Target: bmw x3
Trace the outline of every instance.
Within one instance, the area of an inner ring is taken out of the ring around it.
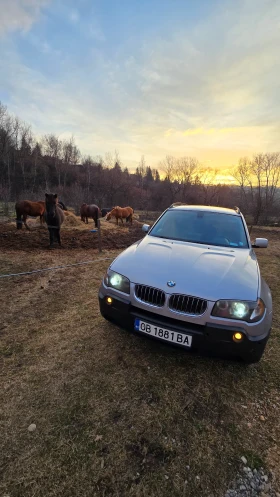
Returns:
[[[205,206],[171,205],[158,219],[152,227],[144,225],[142,229],[147,234],[143,239],[130,246],[115,259],[106,272],[99,291],[99,303],[102,316],[134,332],[190,350],[211,351],[222,356],[227,355],[243,360],[248,363],[258,362],[261,358],[270,334],[272,319],[272,297],[269,287],[261,275],[254,248],[267,248],[268,239],[258,238],[252,243],[244,217],[238,208],[232,209]]]

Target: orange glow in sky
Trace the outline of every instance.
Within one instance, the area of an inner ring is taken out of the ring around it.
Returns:
[[[112,0],[105,0],[101,2],[62,0],[58,3],[51,0],[1,0],[0,33],[1,56],[0,61],[1,84],[0,99],[9,111],[30,124],[37,135],[53,133],[64,139],[73,136],[82,153],[105,158],[107,152],[118,151],[123,166],[135,170],[143,154],[147,165],[157,169],[166,155],[195,157],[204,167],[220,168],[222,179],[232,181],[226,170],[232,169],[242,157],[260,153],[277,152],[280,147],[279,51],[280,43],[280,0],[243,0],[180,2],[118,2],[118,9]]]

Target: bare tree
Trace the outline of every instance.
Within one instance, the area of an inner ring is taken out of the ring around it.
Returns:
[[[145,173],[146,169],[146,164],[145,157],[146,156],[142,155],[138,166],[136,169],[137,186],[139,187],[140,191],[140,208],[143,209],[143,189]]]
[[[177,160],[177,177],[178,181],[181,186],[181,192],[182,200],[187,201],[187,196],[191,186],[194,181],[195,177],[195,172],[199,166],[198,159],[191,157],[182,157]]]
[[[44,140],[45,152],[51,159],[57,173],[58,180],[58,184],[59,188],[61,186],[62,164],[62,152],[63,144],[61,140],[55,135],[54,134],[44,135]]]
[[[180,184],[178,180],[178,176],[177,159],[172,156],[167,155],[164,160],[160,162],[160,170],[164,171],[165,177],[164,181],[165,181],[169,191],[169,203],[172,204],[175,200],[181,189]]]
[[[104,162],[104,166],[109,169],[111,169],[112,168],[114,164],[114,160],[112,155],[111,152],[107,152],[105,155]]]
[[[36,142],[32,152],[33,162],[33,169],[32,176],[33,174],[32,187],[32,193],[34,193],[36,183],[38,167],[39,162],[42,155],[42,153],[40,145],[38,142]]]
[[[19,128],[20,134],[20,145],[18,157],[19,157],[19,164],[21,169],[23,181],[23,189],[26,190],[27,186],[27,174],[26,167],[28,167],[30,162],[30,155],[31,155],[33,139],[30,126],[23,123]]]
[[[63,186],[65,189],[67,177],[70,171],[70,166],[74,166],[78,163],[80,156],[80,152],[78,148],[75,144],[75,141],[73,136],[68,140],[64,140],[62,143],[62,160],[63,164],[62,168],[63,176]]]
[[[267,153],[262,156],[263,169],[264,195],[264,201],[263,199],[264,207],[264,220],[267,224],[269,213],[274,211],[276,198],[277,194],[277,189],[279,185],[280,177],[280,153]]]
[[[172,156],[166,156],[165,160],[160,163],[160,168],[165,174],[165,181],[168,182],[171,195],[170,199],[172,204],[176,199],[177,196],[181,200],[187,200],[187,193],[195,179],[195,171],[199,164],[196,158],[189,157],[175,158]]]
[[[248,198],[249,200],[248,190],[250,183],[249,179],[250,177],[250,164],[249,159],[245,157],[239,160],[238,166],[233,169],[232,174],[236,181],[240,189],[240,206],[248,212]]]
[[[141,158],[135,174],[122,164],[118,150],[94,159],[90,156],[84,157],[81,164],[80,152],[73,137],[64,141],[54,134],[45,135],[42,140],[35,138],[30,127],[18,118],[9,114],[6,107],[0,103],[0,196],[6,203],[24,197],[34,199],[43,198],[45,189],[55,189],[71,207],[73,201],[78,208],[82,201],[94,202],[108,206],[115,204],[124,205],[161,211],[174,202],[220,204],[229,206],[238,205],[254,218],[254,223],[267,222],[272,218],[280,215],[280,154],[276,153],[257,154],[250,158],[242,158],[232,173],[236,179],[237,186],[221,185],[217,184],[216,169],[202,168],[194,157],[179,157],[168,156],[159,164],[159,168],[153,169],[147,164],[144,155]],[[159,174],[160,168],[164,174],[162,179]]]
[[[90,200],[90,192],[92,176],[93,162],[91,156],[87,156],[83,159],[82,163],[85,168],[86,172],[86,180],[87,202],[91,201]]]
[[[249,213],[253,214],[254,224],[258,224],[261,218],[267,223],[269,213],[273,210],[276,199],[280,178],[280,157],[279,153],[268,153],[266,154],[257,154],[252,159],[244,158],[239,161],[239,165],[233,170],[233,175],[237,181],[240,188],[241,202]]]
[[[11,166],[12,152],[16,149],[15,138],[15,134],[17,129],[15,124],[15,120],[7,112],[7,108],[0,103],[0,160],[3,166],[3,176],[7,178],[8,187],[8,191],[11,192]]]
[[[202,196],[202,204],[209,205],[218,204],[218,196],[219,186],[217,183],[217,178],[218,170],[208,167],[206,168],[198,168],[196,175],[196,183],[199,184],[200,189]]]

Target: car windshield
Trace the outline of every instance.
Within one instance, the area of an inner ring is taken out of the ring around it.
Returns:
[[[188,242],[203,244],[209,244],[219,246],[225,246],[240,248],[248,248],[248,243],[243,223],[241,217],[231,214],[197,210],[188,210],[170,209],[164,214],[152,229],[149,234],[151,236]]]

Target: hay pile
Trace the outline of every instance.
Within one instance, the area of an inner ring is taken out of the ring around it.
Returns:
[[[72,227],[85,228],[86,225],[84,223],[80,218],[76,216],[72,213],[68,211],[64,211],[65,217],[64,221],[62,225],[62,229],[64,227]]]
[[[129,228],[124,223],[123,227],[120,220],[118,227],[116,224],[115,218],[111,219],[110,221],[106,221],[105,218],[101,218],[100,221],[101,230],[104,232],[117,232],[121,231],[121,233],[127,233],[129,232]]]
[[[36,218],[32,218],[28,217],[27,221],[27,225],[28,225],[30,229],[36,229],[42,227],[46,227],[45,221],[42,226],[40,222],[40,218],[39,216]],[[21,226],[23,227],[21,228],[26,229],[24,225]]]
[[[139,226],[137,225],[142,226],[144,225],[142,224],[146,224],[142,221],[138,221],[137,219],[133,219],[133,224]]]

